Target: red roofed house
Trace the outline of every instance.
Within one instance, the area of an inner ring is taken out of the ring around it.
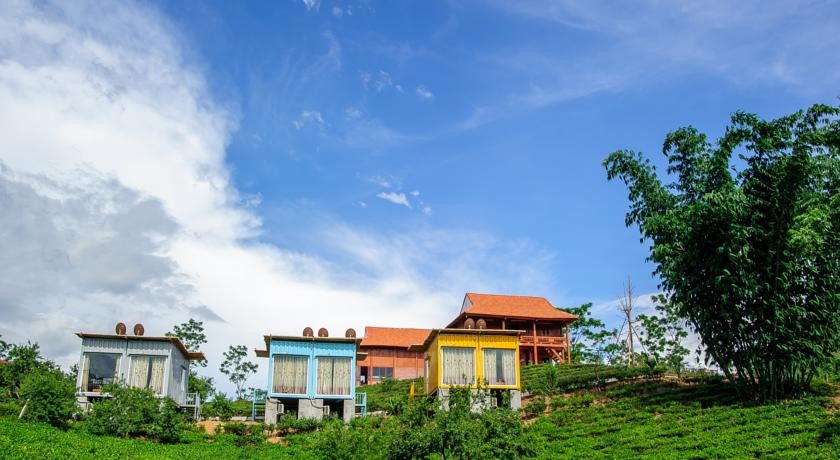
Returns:
[[[569,345],[569,324],[576,320],[576,316],[556,308],[546,299],[542,297],[466,293],[460,313],[446,328],[508,329],[525,331],[520,337],[520,360],[527,363],[541,363],[549,360],[559,363],[571,363],[571,356]]]
[[[357,360],[359,383],[373,384],[389,378],[396,379],[410,379],[422,377],[424,368],[424,356],[422,352],[407,350],[411,345],[423,343],[431,332],[430,329],[397,328],[381,327],[365,327],[365,334],[359,346],[359,354],[364,358]]]

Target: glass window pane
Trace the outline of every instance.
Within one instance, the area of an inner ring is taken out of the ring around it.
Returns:
[[[85,357],[82,371],[83,373],[83,391],[96,392],[102,391],[103,387],[108,384],[114,383],[118,373],[118,366],[121,355],[109,353],[85,353]]]
[[[484,379],[488,385],[516,385],[516,373],[515,350],[505,349],[496,349],[488,348],[484,350]]]
[[[324,395],[349,395],[351,382],[351,358],[317,357],[317,394]]]
[[[475,349],[471,348],[449,347],[443,347],[441,350],[442,384],[447,385],[452,385],[463,386],[475,384]]]
[[[152,390],[157,395],[163,394],[163,388],[166,369],[166,356],[140,355],[132,355],[131,357],[128,384],[133,387]]]
[[[275,355],[272,382],[272,392],[286,394],[307,394],[308,357],[304,356],[284,355]]]

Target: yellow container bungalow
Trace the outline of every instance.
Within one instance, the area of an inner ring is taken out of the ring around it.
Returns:
[[[511,407],[518,408],[521,403],[520,380],[519,337],[521,331],[513,330],[467,329],[434,329],[429,335],[424,343],[412,346],[412,350],[422,351],[424,355],[424,389],[427,395],[437,395],[443,399],[447,397],[450,388],[471,388],[476,395],[479,389],[488,391],[495,402],[506,400],[500,396],[504,392],[510,392]]]

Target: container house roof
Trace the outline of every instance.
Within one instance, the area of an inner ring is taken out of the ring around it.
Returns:
[[[447,327],[453,327],[463,316],[488,317],[496,317],[518,319],[530,319],[564,321],[570,322],[576,320],[576,316],[555,307],[544,297],[467,293],[464,300],[461,312]]]
[[[409,349],[413,351],[423,351],[428,348],[428,347],[438,335],[443,334],[481,335],[494,335],[513,336],[517,337],[523,332],[518,330],[484,329],[472,329],[450,328],[444,329],[433,329],[422,343],[413,344]]]
[[[264,335],[265,345],[266,349],[256,349],[255,352],[257,357],[269,357],[270,344],[272,340],[285,341],[312,342],[323,342],[354,343],[358,344],[361,340],[360,338],[350,337],[328,337],[306,336],[292,336],[270,335]]]
[[[174,344],[188,360],[196,360],[206,361],[205,355],[199,351],[189,351],[179,338],[174,336],[145,336],[127,335],[113,334],[87,333],[79,332],[75,334],[81,338],[110,339],[133,341],[147,341],[170,342]]]
[[[367,326],[365,329],[365,336],[361,339],[360,347],[386,347],[407,348],[414,344],[423,343],[432,331],[431,329],[403,328],[379,327]]]

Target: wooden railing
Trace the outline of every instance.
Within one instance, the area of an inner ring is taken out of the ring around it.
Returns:
[[[562,336],[539,336],[528,335],[524,336],[520,336],[520,345],[534,345],[536,338],[536,344],[540,346],[564,347],[566,344],[566,338]]]

